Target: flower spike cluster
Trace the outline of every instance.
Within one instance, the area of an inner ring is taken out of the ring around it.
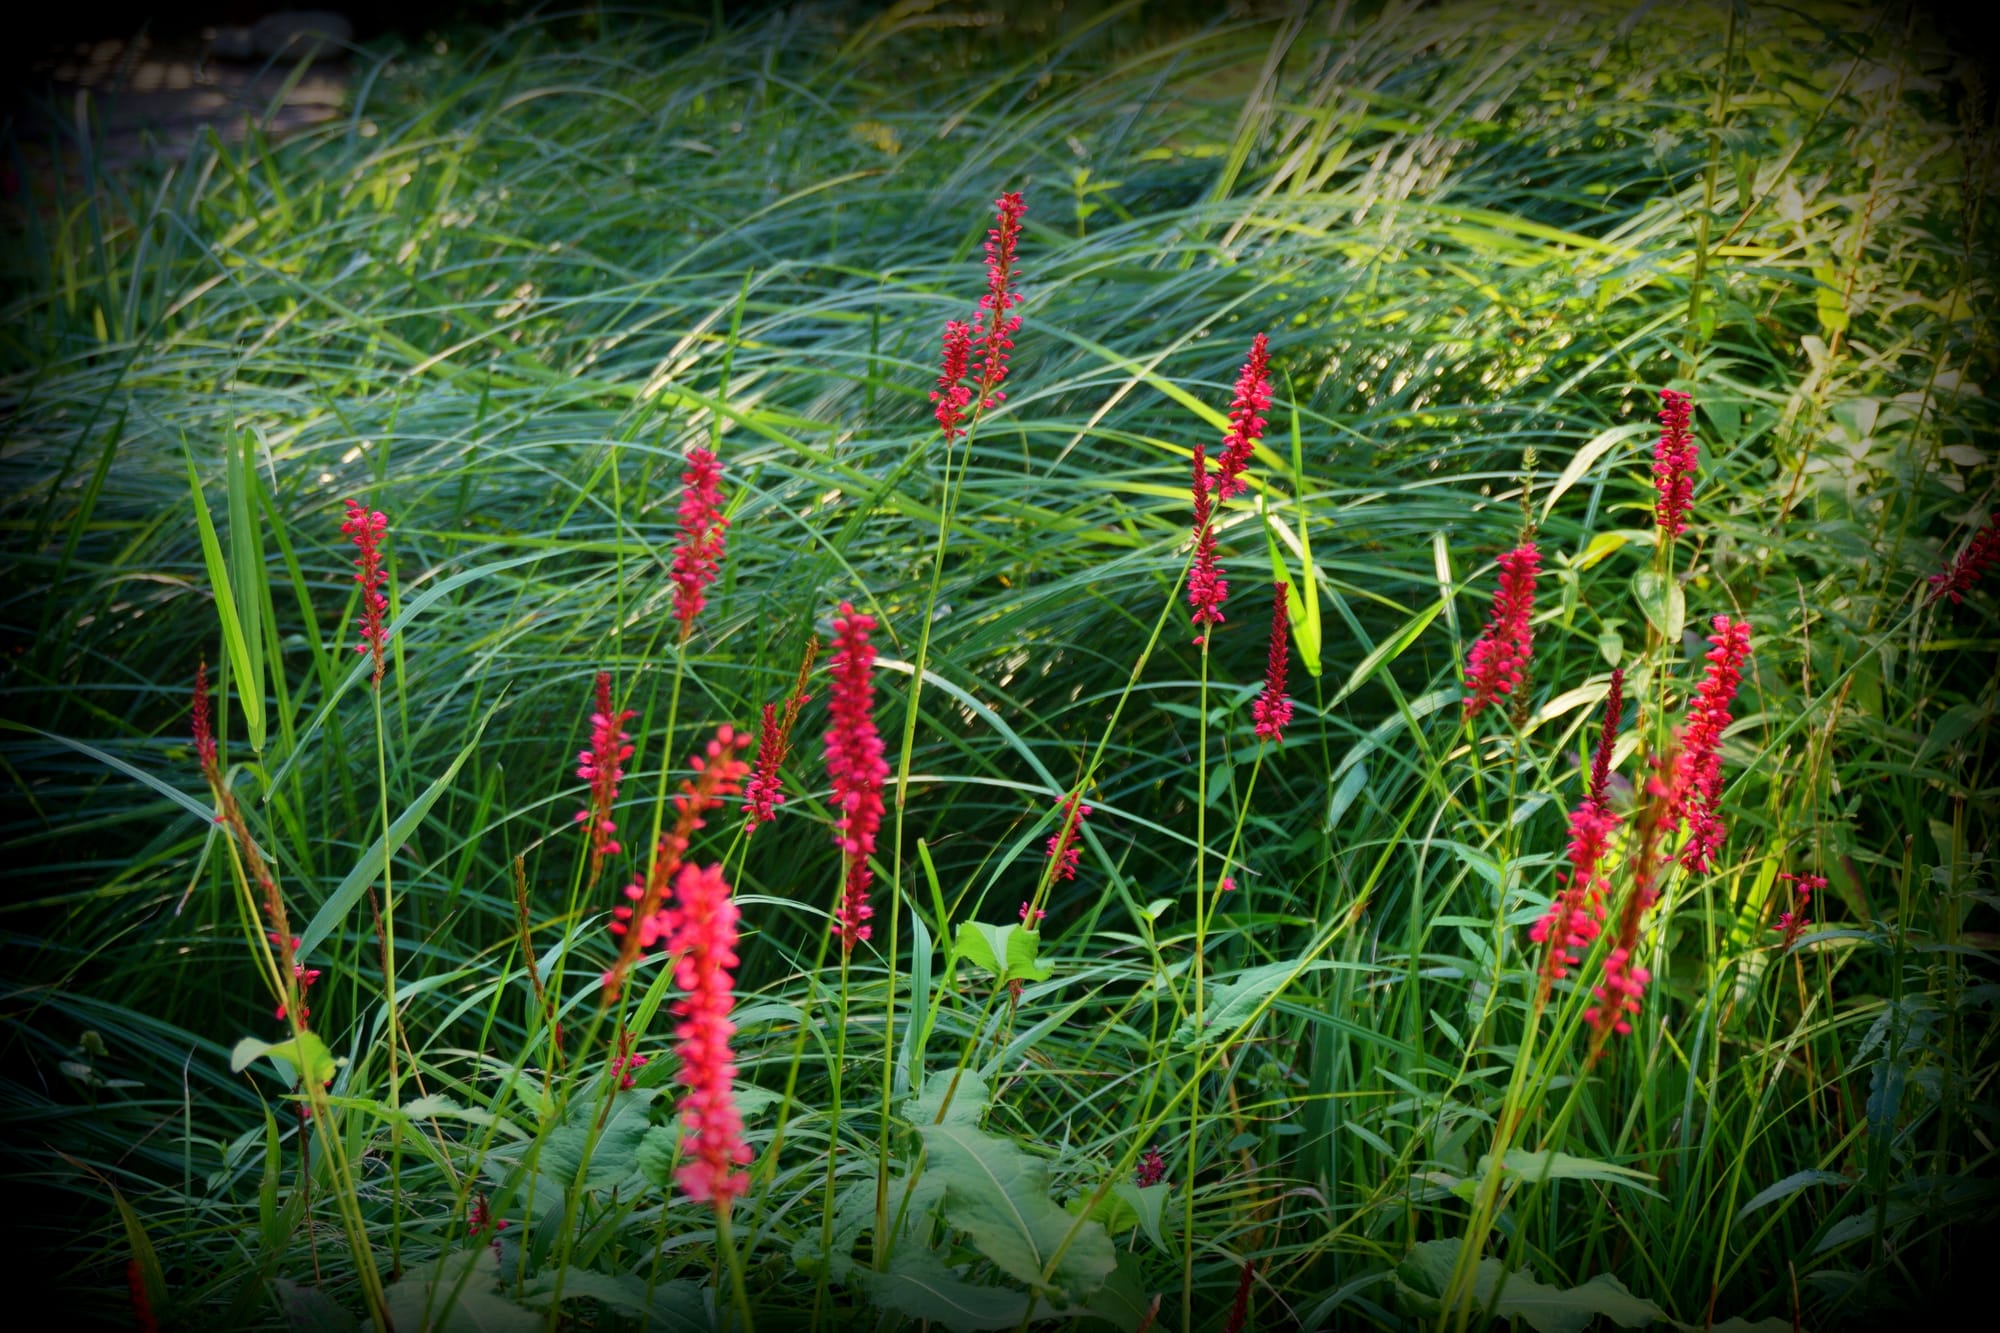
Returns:
[[[384,657],[389,635],[383,618],[389,602],[380,590],[387,578],[382,563],[381,542],[389,523],[383,512],[366,510],[351,498],[345,501],[347,514],[340,526],[341,532],[348,535],[358,550],[356,582],[360,586],[362,613],[358,621],[360,641],[356,646],[357,653],[373,655],[372,684],[378,688],[384,675]]]
[[[973,326],[959,321],[947,321],[942,338],[941,370],[930,398],[935,405],[934,416],[943,433],[947,445],[964,436],[963,424],[967,418],[966,410],[973,396],[972,390],[963,383],[968,371]]]
[[[585,826],[590,836],[593,879],[604,857],[619,854],[621,847],[613,837],[617,826],[611,817],[624,771],[621,765],[634,754],[630,736],[623,729],[625,723],[638,715],[634,710],[613,710],[611,674],[599,671],[595,685],[595,709],[591,716],[591,742],[578,756],[577,777],[591,785],[587,806],[576,813],[574,821]]]
[[[1544,992],[1553,981],[1564,979],[1602,932],[1607,884],[1599,869],[1620,819],[1605,803],[1611,754],[1623,712],[1623,672],[1614,668],[1605,701],[1603,722],[1584,801],[1570,814],[1567,870],[1559,872],[1565,884],[1544,915],[1530,931],[1530,939],[1549,946],[1542,972]]]
[[[996,224],[985,241],[988,291],[981,299],[970,330],[971,340],[977,343],[980,357],[977,385],[980,409],[987,410],[1006,397],[999,387],[1008,375],[1007,355],[1013,348],[1012,335],[1020,329],[1021,317],[1007,313],[1023,299],[1015,285],[1019,274],[1014,264],[1025,203],[1020,192],[1008,192],[995,200]]]
[[[675,585],[672,614],[681,624],[681,640],[686,641],[694,620],[706,605],[706,589],[714,581],[725,551],[725,537],[728,524],[720,488],[721,464],[715,453],[698,445],[688,450],[678,513],[681,535],[672,560],[670,576]]]
[[[869,637],[877,622],[844,601],[834,622],[830,723],[824,740],[825,756],[832,787],[832,803],[837,814],[836,841],[844,857],[843,882],[834,927],[846,952],[870,937],[868,892],[874,875],[869,865],[883,813],[882,792],[890,772],[874,716],[873,667],[876,653]]]
[[[1780,914],[1774,927],[1781,932],[1780,949],[1789,949],[1795,944],[1810,922],[1810,903],[1814,894],[1827,888],[1827,881],[1823,876],[1785,872],[1778,875],[1778,880],[1791,886],[1794,904],[1793,909]]]
[[[1593,1033],[1592,1056],[1593,1061],[1611,1035],[1630,1035],[1632,1018],[1640,1012],[1644,992],[1651,979],[1649,970],[1637,963],[1642,920],[1658,898],[1656,880],[1660,865],[1659,845],[1671,821],[1672,787],[1663,775],[1675,769],[1672,753],[1663,758],[1654,756],[1638,818],[1637,853],[1629,860],[1633,882],[1621,908],[1612,947],[1605,957],[1602,982],[1591,991],[1595,1002],[1583,1015]]]
[[[780,768],[789,755],[791,734],[799,713],[810,697],[805,688],[819,649],[817,636],[809,636],[793,689],[785,701],[781,715],[776,703],[765,703],[763,710],[755,770],[745,788],[745,836],[751,835],[760,824],[774,822],[775,807],[785,802]]]
[[[1498,698],[1512,695],[1524,678],[1532,656],[1533,634],[1531,625],[1541,556],[1533,539],[1499,557],[1500,579],[1487,625],[1469,653],[1466,668],[1465,716],[1469,721]]]
[[[1225,500],[1247,488],[1241,477],[1251,460],[1256,445],[1261,439],[1267,424],[1262,414],[1269,409],[1271,398],[1267,336],[1260,332],[1253,340],[1251,349],[1236,381],[1229,413],[1230,427],[1224,438],[1224,450],[1219,460],[1218,471],[1211,479],[1218,500]]]
[[[1749,657],[1750,623],[1719,615],[1714,618],[1705,674],[1689,706],[1687,720],[1679,735],[1681,749],[1672,787],[1671,818],[1685,823],[1690,835],[1679,859],[1686,870],[1698,873],[1708,871],[1727,834],[1719,810],[1722,788],[1721,737],[1731,721],[1730,707],[1740,684],[1742,670]]]
[[[739,793],[750,766],[739,756],[750,738],[725,724],[699,753],[688,760],[695,777],[683,781],[672,802],[677,816],[672,830],[657,841],[647,870],[622,891],[631,906],[614,907],[608,929],[620,942],[619,957],[603,976],[605,1004],[615,1000],[627,975],[642,953],[668,937],[671,923],[666,900],[673,876],[681,866],[695,832],[705,826],[704,814],[720,806],[725,797]]]
[[[678,872],[674,905],[670,910],[670,948],[678,955],[673,978],[684,995],[670,1006],[677,1017],[676,1050],[681,1065],[676,1078],[687,1089],[679,1105],[685,1134],[684,1163],[676,1172],[677,1181],[691,1202],[711,1204],[725,1214],[734,1198],[748,1190],[748,1177],[734,1168],[748,1165],[753,1158],[732,1093],[736,1067],[730,1045],[733,972],[739,962],[736,954],[738,911],[719,863],[703,867],[683,865]]]
[[[1052,879],[1075,880],[1082,850],[1077,840],[1081,823],[1093,813],[1092,807],[1080,803],[1080,791],[1072,791],[1066,795],[1059,808],[1060,827],[1057,833],[1050,836],[1046,844],[1047,859],[1053,863]]]
[[[1289,586],[1284,580],[1274,583],[1275,598],[1264,688],[1253,704],[1255,733],[1262,741],[1282,742],[1284,729],[1291,720],[1293,705],[1286,693],[1289,652],[1287,593]]]
[[[1654,453],[1653,474],[1657,495],[1655,509],[1658,531],[1670,542],[1686,530],[1686,516],[1691,506],[1694,474],[1699,464],[1699,451],[1691,432],[1692,399],[1688,394],[1672,390],[1661,390],[1660,397],[1662,406],[1658,416],[1662,429]]]
[[[1960,603],[1965,595],[1980,579],[1988,568],[2000,559],[2000,514],[1990,514],[1985,524],[1949,567],[1928,577],[1931,588],[1927,604],[1946,598],[1955,604]]]
[[[1203,646],[1208,641],[1205,626],[1223,623],[1221,608],[1229,589],[1223,571],[1217,564],[1213,523],[1212,480],[1208,472],[1205,446],[1198,441],[1193,448],[1192,461],[1193,530],[1195,546],[1193,562],[1188,577],[1187,596],[1192,609],[1191,622],[1196,631],[1195,646]]]

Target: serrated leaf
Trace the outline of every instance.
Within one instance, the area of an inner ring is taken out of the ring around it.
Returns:
[[[603,1189],[617,1183],[637,1169],[637,1151],[651,1128],[647,1109],[658,1095],[654,1090],[641,1088],[615,1092],[613,1104],[597,1135],[586,1166],[583,1158],[599,1108],[595,1098],[579,1098],[571,1102],[562,1124],[549,1134],[540,1151],[540,1169],[566,1187],[579,1184],[586,1190]]]
[[[1059,1300],[1087,1299],[1103,1282],[1115,1264],[1115,1251],[1101,1224],[1077,1220],[1050,1198],[1046,1165],[1008,1140],[992,1137],[960,1124],[918,1126],[931,1160],[925,1177],[936,1175],[945,1185],[945,1220],[967,1233],[976,1248],[1009,1276],[1037,1291],[1045,1288]]]
[[[901,1113],[906,1121],[914,1125],[939,1123],[941,1110],[943,1123],[975,1126],[990,1102],[990,1092],[984,1077],[968,1067],[954,1077],[941,1071],[925,1078],[922,1092],[902,1104]],[[944,1101],[949,1092],[950,1102]]]

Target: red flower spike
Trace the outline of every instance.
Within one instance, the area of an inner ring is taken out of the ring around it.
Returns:
[[[1208,473],[1205,446],[1197,441],[1192,456],[1193,533],[1195,544],[1194,560],[1189,573],[1187,596],[1192,609],[1191,622],[1197,633],[1193,643],[1202,647],[1208,639],[1204,626],[1222,623],[1221,607],[1228,591],[1224,572],[1216,563],[1214,534],[1212,524],[1211,478]]]
[[[1659,845],[1670,824],[1674,789],[1661,775],[1675,768],[1673,753],[1652,759],[1654,771],[1645,786],[1645,802],[1638,817],[1637,852],[1629,860],[1633,883],[1621,906],[1613,948],[1605,958],[1603,981],[1591,991],[1596,1002],[1583,1015],[1593,1032],[1592,1058],[1593,1062],[1610,1036],[1631,1034],[1631,1017],[1640,1012],[1644,991],[1651,978],[1647,969],[1635,965],[1643,918],[1659,897],[1655,884],[1660,864]]]
[[[819,650],[818,638],[809,637],[793,690],[785,701],[782,717],[775,703],[764,704],[755,771],[745,788],[745,813],[744,830],[747,838],[760,825],[774,821],[775,807],[784,803],[780,767],[789,755],[791,732],[801,710],[810,697],[805,689],[811,667]]]
[[[356,653],[373,654],[372,684],[379,688],[384,672],[384,657],[389,635],[383,618],[389,602],[380,590],[387,578],[382,563],[381,541],[387,530],[387,517],[379,511],[368,511],[351,498],[345,502],[348,514],[340,526],[341,532],[348,535],[358,550],[356,582],[360,586],[362,614],[357,622],[361,642],[356,645]]]
[[[635,752],[623,725],[638,714],[633,710],[613,711],[611,675],[607,672],[598,672],[595,685],[595,709],[591,717],[591,743],[580,753],[576,776],[591,785],[587,806],[575,814],[575,822],[585,825],[591,839],[593,878],[604,857],[620,853],[622,847],[612,838],[617,826],[610,816],[625,772],[621,766]]]
[[[684,995],[670,1006],[677,1017],[676,1050],[681,1065],[676,1078],[687,1090],[679,1105],[684,1128],[683,1163],[675,1178],[691,1202],[712,1204],[722,1214],[749,1186],[748,1176],[734,1169],[753,1160],[732,1092],[736,1068],[731,1047],[732,974],[739,961],[736,953],[738,910],[719,864],[702,867],[683,865],[677,875],[668,946],[677,954],[673,980]]]
[[[1246,1326],[1249,1308],[1249,1302],[1255,1274],[1254,1262],[1246,1260],[1242,1267],[1231,1310],[1225,1328],[1225,1333],[1241,1333]]]
[[[996,225],[988,233],[985,248],[989,288],[970,327],[969,341],[977,344],[981,358],[975,390],[981,410],[988,410],[1006,397],[999,387],[1008,375],[1007,355],[1013,348],[1012,335],[1020,329],[1021,317],[1006,313],[1023,299],[1014,284],[1019,275],[1014,265],[1022,215],[1027,211],[1020,192],[1004,193],[995,201]]]
[[[1051,879],[1075,880],[1082,852],[1078,837],[1081,823],[1093,813],[1092,807],[1079,804],[1080,793],[1073,791],[1065,796],[1059,808],[1060,828],[1046,842],[1047,857],[1053,864]]]
[[[218,747],[212,729],[209,693],[205,661],[198,663],[192,711],[192,730],[195,750],[203,776],[213,786],[221,786]]]
[[[1229,411],[1230,427],[1224,438],[1218,473],[1211,479],[1218,500],[1225,500],[1247,489],[1241,477],[1251,460],[1256,445],[1261,439],[1267,423],[1262,414],[1270,407],[1271,391],[1268,369],[1268,342],[1265,334],[1259,332],[1253,340],[1248,357],[1237,378]]]
[[[1624,674],[1621,668],[1614,668],[1611,673],[1609,687],[1605,696],[1603,721],[1597,746],[1594,753],[1587,792],[1587,802],[1603,808],[1611,770],[1612,754],[1622,719]]]
[[[1533,635],[1531,624],[1540,562],[1539,550],[1532,540],[1499,556],[1500,579],[1486,628],[1467,656],[1465,714],[1469,721],[1495,700],[1512,694],[1525,676],[1532,655]]]
[[[683,642],[691,631],[693,622],[706,605],[706,590],[716,577],[725,549],[725,534],[730,522],[723,512],[723,499],[720,488],[721,463],[715,454],[703,446],[689,448],[678,514],[681,532],[669,574],[675,585],[672,614],[680,623]]]
[[[605,1004],[616,998],[631,967],[646,950],[661,942],[670,932],[670,917],[665,903],[674,873],[680,868],[694,833],[705,826],[704,814],[722,805],[724,797],[738,794],[750,766],[739,757],[749,738],[725,724],[689,764],[696,776],[683,781],[672,802],[677,816],[673,828],[656,843],[647,872],[624,888],[623,895],[632,905],[615,907],[607,930],[621,943],[618,958],[603,977]]]
[[[890,773],[874,714],[872,671],[876,653],[869,636],[877,621],[843,601],[835,618],[829,727],[824,740],[826,764],[831,780],[833,807],[837,813],[836,840],[844,859],[843,885],[834,926],[845,952],[870,937],[868,891],[874,875],[869,865],[883,813],[882,791]]]
[[[1019,906],[1019,918],[1023,925],[1029,929],[1037,929],[1040,923],[1046,916],[1046,910],[1032,908],[1030,902],[1024,901]]]
[[[943,433],[947,445],[964,436],[963,424],[967,418],[966,409],[973,398],[973,391],[963,383],[968,371],[973,326],[957,321],[948,321],[945,326],[942,342],[941,370],[930,398],[935,405],[934,416]]]
[[[2000,514],[1989,514],[1987,521],[1949,567],[1928,577],[1931,588],[1927,604],[1946,598],[1955,604],[1962,601],[1965,593],[1977,583],[1988,568],[2000,559]]]
[[[1810,922],[1810,905],[1813,894],[1826,889],[1827,879],[1818,875],[1801,875],[1787,872],[1777,875],[1778,880],[1790,884],[1793,893],[1794,907],[1777,918],[1776,927],[1781,933],[1780,949],[1791,949]]]
[[[1655,510],[1658,530],[1670,543],[1686,529],[1686,516],[1691,506],[1694,474],[1699,464],[1699,450],[1691,435],[1692,399],[1687,394],[1672,390],[1661,390],[1660,397],[1662,406],[1658,416],[1663,428],[1654,453],[1653,476],[1657,494]]]
[[[1141,1158],[1136,1169],[1135,1180],[1138,1187],[1145,1188],[1158,1183],[1165,1178],[1167,1164],[1155,1146],[1149,1146]]]
[[[1719,810],[1722,788],[1721,738],[1731,721],[1730,707],[1740,684],[1742,670],[1749,656],[1750,623],[1716,615],[1705,675],[1690,703],[1686,722],[1679,734],[1680,751],[1671,793],[1671,819],[1685,823],[1690,836],[1681,854],[1681,864],[1690,872],[1707,872],[1727,835]]]
[[[1544,984],[1567,977],[1569,968],[1576,966],[1601,932],[1605,915],[1604,892],[1608,885],[1598,871],[1612,835],[1620,820],[1597,803],[1586,800],[1570,816],[1569,869],[1558,874],[1565,884],[1543,917],[1530,930],[1531,941],[1550,946],[1543,965]]]
[[[1284,729],[1292,719],[1293,705],[1286,694],[1289,651],[1287,594],[1288,584],[1280,580],[1274,584],[1275,596],[1264,689],[1252,705],[1255,733],[1260,739],[1276,743],[1282,741]]]

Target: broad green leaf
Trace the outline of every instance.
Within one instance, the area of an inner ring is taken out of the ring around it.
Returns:
[[[590,1138],[600,1110],[596,1097],[578,1097],[569,1104],[563,1123],[550,1132],[541,1148],[539,1168],[566,1187],[579,1184],[586,1190],[602,1189],[618,1183],[638,1168],[637,1153],[650,1128],[648,1109],[658,1094],[653,1089],[637,1088],[613,1092],[613,1103],[592,1143]],[[588,1146],[589,1156],[587,1167],[583,1156]]]
[[[281,1277],[269,1279],[272,1292],[287,1327],[294,1333],[355,1333],[359,1326],[355,1317],[322,1291]]]
[[[308,1032],[294,1039],[274,1044],[251,1037],[242,1038],[232,1050],[231,1071],[239,1074],[259,1057],[268,1057],[277,1062],[281,1074],[289,1081],[295,1070],[315,1078],[322,1084],[331,1082],[337,1069],[335,1058],[322,1040],[315,1034]]]
[[[1669,578],[1664,578],[1650,567],[1639,570],[1632,580],[1632,593],[1648,621],[1670,646],[1678,647],[1685,623],[1685,603],[1683,591],[1677,582]]]
[[[700,1285],[683,1279],[657,1283],[649,1295],[646,1277],[630,1275],[613,1276],[571,1266],[562,1271],[561,1300],[586,1299],[595,1301],[620,1314],[637,1316],[648,1333],[708,1333],[717,1326]],[[529,1306],[546,1309],[555,1297],[556,1270],[544,1270],[522,1288],[520,1299]]]
[[[986,1081],[977,1071],[967,1068],[953,1076],[942,1071],[926,1076],[922,1092],[902,1104],[903,1119],[914,1125],[939,1123],[942,1110],[942,1123],[975,1126],[989,1104],[990,1094]],[[951,1098],[948,1104],[944,1100],[948,1093]]]
[[[393,821],[383,835],[376,839],[313,917],[302,934],[295,953],[303,957],[326,939],[354,908],[368,888],[380,878],[384,866],[418,826],[476,748],[500,704],[497,700],[483,717],[470,738],[444,773],[431,783],[419,797]]]
[[[1489,1309],[1497,1320],[1520,1319],[1539,1333],[1584,1333],[1599,1316],[1623,1327],[1640,1327],[1669,1317],[1658,1305],[1633,1295],[1613,1276],[1603,1273],[1576,1287],[1564,1289],[1540,1283],[1524,1270],[1504,1270],[1500,1260],[1487,1257],[1479,1263],[1470,1299],[1474,1309]],[[1420,1315],[1442,1314],[1443,1298],[1461,1242],[1451,1239],[1418,1243],[1397,1269],[1396,1284],[1407,1305]]]
[[[499,1279],[498,1259],[491,1247],[482,1245],[409,1270],[402,1279],[385,1289],[388,1312],[395,1333],[535,1333],[543,1324],[541,1316],[501,1295],[496,1289]]]
[[[1115,1269],[1101,1288],[1084,1303],[1088,1313],[1111,1324],[1123,1333],[1134,1333],[1146,1323],[1153,1303],[1147,1292],[1144,1268],[1136,1255],[1120,1251]]]
[[[1161,1225],[1169,1188],[1165,1182],[1141,1188],[1129,1181],[1119,1181],[1099,1200],[1088,1216],[1103,1225],[1109,1234],[1116,1236],[1136,1226],[1162,1253],[1167,1250]],[[1073,1215],[1081,1215],[1092,1196],[1087,1192],[1078,1196],[1066,1206]]]
[[[960,1333],[1017,1327],[1028,1314],[1030,1296],[1022,1291],[968,1282],[931,1250],[907,1243],[895,1249],[885,1272],[867,1275],[867,1287],[877,1305],[910,1318],[926,1321]]]
[[[1517,1148],[1508,1150],[1503,1159],[1504,1170],[1516,1173],[1531,1183],[1562,1179],[1594,1180],[1632,1188],[1656,1198],[1664,1197],[1654,1187],[1656,1177],[1635,1169],[1558,1152],[1532,1151]],[[1484,1175],[1490,1164],[1490,1155],[1481,1159],[1473,1175]]]
[[[1014,924],[996,926],[974,921],[960,923],[956,939],[957,955],[994,975],[997,985],[1013,981],[1046,980],[1053,974],[1053,966],[1039,962],[1036,956],[1039,943],[1039,933]]]
[[[917,1126],[931,1158],[926,1177],[935,1174],[945,1183],[945,1220],[967,1233],[975,1247],[1005,1273],[1034,1290],[1048,1290],[1057,1300],[1086,1299],[1099,1288],[1115,1264],[1115,1251],[1101,1224],[1076,1219],[1050,1198],[1046,1165],[1011,1142],[956,1124]]]

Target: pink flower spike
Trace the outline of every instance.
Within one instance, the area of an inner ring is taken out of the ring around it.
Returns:
[[[1690,834],[1680,858],[1683,868],[1698,873],[1709,870],[1727,834],[1719,810],[1723,782],[1721,748],[1722,735],[1732,720],[1730,710],[1749,652],[1750,623],[1719,615],[1714,618],[1705,675],[1688,707],[1687,721],[1679,733],[1680,748],[1671,789],[1670,820],[1684,822]]]
[[[683,642],[691,631],[693,622],[706,605],[706,590],[716,577],[725,551],[725,534],[730,522],[723,512],[723,499],[720,488],[721,463],[715,454],[703,446],[689,448],[678,515],[681,533],[669,574],[675,585],[672,616],[680,622]]]
[[[389,634],[383,618],[389,602],[380,590],[387,578],[382,563],[381,541],[387,530],[387,517],[379,511],[368,511],[351,498],[345,502],[347,514],[339,529],[349,536],[359,552],[356,581],[360,588],[362,613],[358,621],[360,641],[356,646],[357,653],[373,655],[372,685],[379,688],[384,672],[384,656]]]
[[[1611,673],[1609,687],[1605,696],[1603,719],[1598,744],[1594,752],[1587,792],[1587,802],[1603,808],[1610,776],[1613,750],[1622,719],[1624,674],[1621,668],[1614,668]]]
[[[209,692],[205,660],[198,664],[192,708],[192,731],[195,750],[202,773],[212,786],[219,786],[221,781],[218,746],[213,733]]]
[[[1699,464],[1699,452],[1691,433],[1692,400],[1688,394],[1672,390],[1661,390],[1660,397],[1662,406],[1658,416],[1663,428],[1655,450],[1653,472],[1656,493],[1656,518],[1658,529],[1669,544],[1686,529],[1686,516],[1691,506],[1694,474]]]
[[[1268,342],[1265,333],[1255,335],[1247,360],[1238,375],[1229,412],[1230,428],[1224,438],[1224,449],[1219,462],[1219,470],[1211,480],[1218,500],[1225,500],[1247,489],[1241,478],[1267,425],[1262,413],[1268,410],[1272,398],[1268,369]]]
[[[1775,925],[1782,935],[1779,947],[1788,950],[1795,944],[1810,922],[1810,905],[1813,894],[1826,889],[1827,881],[1822,875],[1803,875],[1786,872],[1777,875],[1778,881],[1791,885],[1794,902],[1793,909],[1780,914]]]
[[[1289,584],[1280,580],[1274,584],[1275,596],[1264,689],[1252,705],[1255,733],[1260,739],[1276,743],[1282,741],[1284,729],[1292,719],[1293,705],[1286,694],[1289,653],[1287,594]]]
[[[2000,559],[2000,514],[1990,514],[1986,523],[1947,569],[1928,577],[1931,588],[1927,604],[1946,598],[1955,604],[1962,602],[1965,593],[1977,583],[1988,568]]]
[[[612,837],[617,827],[611,817],[624,771],[621,765],[634,754],[629,735],[622,729],[625,723],[638,715],[632,710],[614,711],[612,704],[612,682],[609,672],[598,672],[595,685],[595,710],[591,717],[591,743],[579,756],[577,777],[591,785],[587,806],[575,815],[576,822],[584,824],[591,838],[593,876],[604,857],[620,853],[621,847]]]
[[[1203,626],[1222,624],[1221,607],[1228,591],[1224,572],[1216,563],[1211,479],[1208,473],[1205,446],[1197,441],[1192,454],[1193,529],[1195,553],[1188,577],[1187,596],[1192,609],[1191,622],[1196,631],[1195,646],[1204,646],[1208,640]]]
[[[744,790],[745,802],[744,832],[747,838],[762,824],[774,822],[776,806],[785,803],[780,768],[789,755],[791,733],[800,711],[809,698],[805,690],[811,667],[820,648],[817,636],[809,636],[794,686],[781,715],[775,702],[764,704],[755,770]]]
[[[988,289],[970,327],[970,341],[977,344],[981,359],[975,388],[980,410],[989,410],[1006,397],[999,387],[1008,375],[1007,355],[1013,348],[1012,336],[1022,326],[1020,316],[1006,313],[1023,299],[1014,284],[1019,276],[1014,264],[1025,204],[1019,192],[1004,193],[995,201],[996,221],[985,243]]]
[[[1529,934],[1532,941],[1550,946],[1543,965],[1544,984],[1566,977],[1570,968],[1579,964],[1588,949],[1602,931],[1606,913],[1604,895],[1608,886],[1598,870],[1620,818],[1588,799],[1570,815],[1569,868],[1559,874],[1565,885]]]
[[[876,653],[869,636],[877,621],[843,601],[835,618],[829,727],[823,745],[832,788],[832,806],[837,813],[836,841],[843,855],[844,873],[834,928],[846,952],[870,937],[868,891],[874,875],[869,865],[883,813],[882,791],[890,773],[874,714],[872,671]]]
[[[1539,550],[1532,540],[1498,557],[1500,579],[1487,625],[1467,657],[1465,715],[1469,721],[1496,699],[1511,695],[1524,679],[1531,659],[1533,642],[1532,619],[1540,561]]]
[[[669,946],[677,955],[673,980],[685,996],[674,1001],[679,1081],[687,1090],[679,1105],[684,1128],[683,1163],[675,1178],[691,1202],[711,1204],[725,1214],[734,1198],[748,1190],[749,1177],[735,1169],[753,1161],[732,1092],[736,1068],[729,1041],[735,1030],[730,1020],[739,913],[719,863],[703,867],[682,865],[676,880]]]
[[[1158,1183],[1164,1179],[1166,1172],[1166,1162],[1155,1146],[1148,1146],[1137,1165],[1135,1178],[1138,1187],[1145,1188]]]
[[[1047,859],[1053,863],[1051,879],[1075,880],[1082,852],[1078,837],[1081,823],[1093,813],[1092,807],[1079,804],[1080,792],[1073,791],[1065,796],[1059,807],[1060,828],[1046,842]]]
[[[964,436],[963,424],[967,418],[966,409],[973,397],[973,391],[963,383],[968,373],[972,326],[958,321],[947,321],[942,340],[941,368],[936,388],[929,397],[935,405],[934,416],[943,433],[947,445]]]

